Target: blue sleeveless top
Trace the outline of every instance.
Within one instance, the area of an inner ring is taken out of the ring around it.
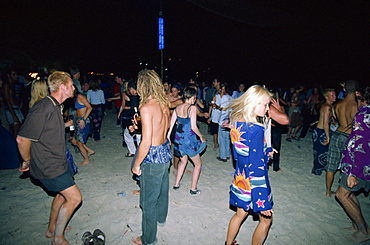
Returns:
[[[75,103],[75,107],[76,111],[78,109],[86,108],[87,107],[83,104],[78,103],[77,99]]]

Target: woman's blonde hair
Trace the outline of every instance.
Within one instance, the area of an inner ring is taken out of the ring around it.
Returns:
[[[157,73],[153,70],[143,70],[138,73],[137,88],[137,92],[140,97],[140,103],[139,108],[140,108],[147,103],[149,99],[153,99],[152,98],[157,100],[163,112],[166,113],[170,103],[165,93],[164,87]]]
[[[29,108],[30,108],[38,101],[42,99],[48,95],[49,94],[47,82],[46,80],[36,80],[32,83],[31,92],[31,99],[29,103]]]
[[[230,120],[230,127],[232,127],[236,121],[243,119],[248,123],[255,123],[260,124],[255,113],[255,109],[257,105],[263,102],[266,98],[270,98],[272,95],[266,88],[258,85],[253,85],[241,96],[238,98],[230,101],[229,107],[225,110],[232,109],[229,116]]]

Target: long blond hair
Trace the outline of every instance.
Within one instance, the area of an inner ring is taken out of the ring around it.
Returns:
[[[168,109],[167,109],[170,105],[170,103],[165,93],[164,87],[157,73],[153,70],[143,70],[138,73],[137,88],[137,92],[140,97],[140,102],[139,109],[149,101],[149,99],[156,99],[158,102],[163,112],[163,113],[167,113]]]
[[[265,88],[261,86],[257,85],[253,85],[241,96],[238,98],[230,101],[230,103],[226,110],[231,109],[230,116],[229,114],[230,122],[230,126],[232,127],[236,121],[244,119],[248,123],[253,123],[260,124],[255,113],[255,109],[258,104],[262,103],[263,100],[272,96],[272,94]]]
[[[38,101],[42,99],[48,95],[49,94],[47,82],[46,80],[36,80],[32,83],[31,92],[31,99],[29,103],[29,108],[30,108]]]

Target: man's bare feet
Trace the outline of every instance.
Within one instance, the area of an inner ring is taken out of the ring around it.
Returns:
[[[48,231],[50,230],[47,231],[45,236],[47,237],[45,238],[52,238],[54,234],[54,231]],[[64,233],[66,233],[71,230],[71,226],[67,226],[64,231]]]
[[[82,163],[78,164],[78,166],[82,166],[86,165],[90,163],[90,161],[83,161]]]
[[[348,235],[345,237],[349,240],[357,243],[360,243],[370,240],[370,234],[363,234],[362,232],[358,231],[353,234],[349,235]]]
[[[137,239],[133,238],[132,239],[131,241],[136,244],[141,245],[142,245],[141,238],[139,237],[135,238]]]
[[[134,190],[132,194],[135,195],[139,195],[140,194],[140,190]]]

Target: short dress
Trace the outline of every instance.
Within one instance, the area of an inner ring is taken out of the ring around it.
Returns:
[[[175,135],[174,146],[174,150],[175,156],[181,157],[187,155],[190,157],[194,157],[198,154],[202,153],[207,146],[206,141],[202,143],[199,138],[191,128],[191,121],[189,116],[189,112],[192,105],[188,108],[187,118],[177,117],[177,126]]]
[[[273,200],[268,175],[268,153],[272,151],[271,147],[267,148],[266,141],[264,135],[264,127],[258,124],[242,122],[236,122],[230,132],[233,154],[236,161],[236,168],[233,181],[230,187],[230,204],[234,206],[242,208],[246,211],[252,210],[255,212],[271,210],[273,206]]]

